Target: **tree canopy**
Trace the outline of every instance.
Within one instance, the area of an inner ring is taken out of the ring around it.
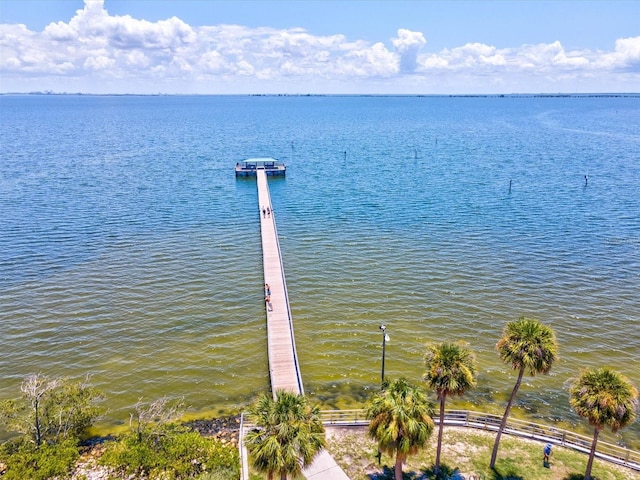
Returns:
[[[289,475],[298,476],[303,468],[310,465],[315,457],[325,446],[324,427],[321,420],[318,407],[310,405],[305,396],[285,391],[279,391],[275,400],[270,395],[264,394],[249,408],[250,420],[255,426],[245,435],[245,444],[254,467],[259,471],[267,474],[270,479],[276,474],[285,480]]]
[[[582,372],[572,384],[570,388],[570,405],[580,416],[587,419],[590,425],[594,426],[594,434],[585,476],[586,480],[590,480],[592,466],[599,433],[604,427],[608,427],[614,433],[634,422],[636,418],[636,413],[638,406],[638,391],[625,376],[608,368],[594,369],[589,369]]]
[[[476,362],[473,354],[465,342],[444,342],[443,343],[428,345],[425,356],[426,372],[423,377],[428,387],[436,392],[439,402],[439,425],[435,469],[436,473],[439,472],[444,418],[445,400],[448,395],[462,395],[469,389],[475,386]]]
[[[511,408],[525,372],[532,376],[539,374],[547,374],[556,360],[558,352],[558,345],[554,331],[549,327],[541,323],[537,320],[520,317],[517,321],[509,322],[505,327],[502,336],[495,346],[501,359],[506,363],[511,365],[513,369],[518,371],[518,376],[508,402],[498,430],[489,466],[494,469],[501,436],[504,430]]]
[[[400,378],[390,383],[386,384],[384,389],[374,395],[369,401],[366,411],[366,415],[370,422],[368,429],[369,435],[377,441],[380,451],[396,456],[395,471],[395,479],[402,480],[402,464],[408,455],[414,454],[426,444],[434,428],[432,417],[434,412],[433,405],[428,399],[423,389],[410,383],[404,378]]]

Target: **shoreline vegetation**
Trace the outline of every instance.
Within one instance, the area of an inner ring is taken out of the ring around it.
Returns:
[[[511,410],[509,418],[516,420],[542,424],[550,427],[568,431],[587,437],[592,437],[593,429],[585,422],[554,418],[534,414],[519,404]],[[200,423],[204,425],[215,421],[215,419],[239,417],[249,404],[247,404],[239,408],[215,408],[198,411],[187,410],[180,420],[182,424],[188,425]],[[118,436],[126,432],[128,427],[128,421],[117,421],[111,419],[103,424],[99,418],[89,430],[91,436],[97,438]],[[504,405],[484,405],[468,402],[463,398],[453,398],[447,405],[447,410],[464,410],[475,411],[492,415],[502,415],[504,411]],[[606,443],[615,445],[635,451],[640,447],[640,439],[630,438],[628,434],[630,430],[626,429],[614,434],[604,429],[600,435],[600,440]],[[319,406],[321,411],[334,411],[361,410],[365,408],[366,402],[354,400],[344,407],[337,407],[330,403],[325,403],[311,399]],[[0,444],[11,436],[0,436]]]
[[[164,397],[153,402],[138,402],[132,410],[126,431],[98,436],[91,427],[103,410],[97,405],[104,401],[104,394],[90,385],[88,377],[78,382],[32,374],[22,383],[23,400],[0,401],[0,421],[7,430],[23,434],[0,444],[0,477],[4,480],[40,480],[59,479],[81,480],[168,479],[229,480],[240,477],[239,436],[242,416],[238,413],[200,418],[186,417],[184,400]],[[584,465],[591,462],[589,454],[556,445],[550,462],[541,462],[544,441],[508,435],[501,442],[501,453],[494,468],[489,458],[497,432],[445,424],[442,441],[430,433],[420,440],[420,446],[402,460],[405,480],[451,479],[518,480],[583,480]],[[385,446],[379,455],[379,443],[372,438],[370,425],[355,427],[320,426],[324,439],[321,443],[352,480],[379,480],[398,479],[398,460],[393,446]],[[598,458],[593,465],[593,480],[640,480],[640,472]],[[376,394],[382,412],[387,406],[387,392],[401,391],[407,380],[399,379]],[[371,399],[365,416],[372,421],[378,414]],[[427,409],[432,433],[434,412],[425,397],[422,402]],[[320,411],[315,406],[310,411],[315,420],[320,421]],[[250,469],[249,480],[261,480],[260,474]],[[263,410],[254,406],[248,410],[252,417]],[[291,421],[285,408],[285,416],[287,424]]]
[[[544,442],[508,435],[501,440],[506,454],[497,463],[495,471],[488,468],[495,433],[472,428],[445,426],[443,436],[443,462],[441,466],[442,478],[476,478],[486,480],[552,480],[581,480],[589,454],[554,445],[548,468],[543,465],[542,454]],[[352,480],[385,480],[393,478],[394,458],[384,454],[378,463],[376,442],[367,436],[366,426],[352,427],[327,427],[327,450]],[[69,480],[122,480],[142,477],[120,474],[113,469],[102,465],[100,460],[106,450],[108,442],[116,441],[115,437],[93,437],[84,443]],[[222,417],[187,421],[183,425],[204,437],[218,440],[234,449],[238,448],[240,422],[240,414]],[[432,436],[424,450],[417,455],[408,457],[405,465],[404,478],[408,480],[424,480],[436,478],[433,472],[436,448],[436,437]],[[609,463],[601,459],[595,459],[593,477],[599,480],[640,480],[640,473],[630,468]],[[204,474],[193,478],[205,480],[219,480],[217,476]],[[258,480],[263,478],[251,470],[249,480]],[[6,467],[0,464],[0,478]]]
[[[488,468],[490,452],[496,433],[469,428],[445,426],[444,431],[443,455],[445,459],[441,470],[453,479],[456,471],[466,479],[474,475],[479,479],[493,480],[506,479],[520,479],[535,480],[552,479],[575,480],[580,479],[588,458],[587,454],[554,445],[549,467],[544,467],[541,460],[544,442],[507,435],[503,440],[505,451],[510,452],[497,463],[495,472]],[[327,449],[351,480],[384,480],[393,478],[393,458],[383,454],[378,464],[376,442],[367,436],[365,427],[332,427],[327,429]],[[105,449],[105,442],[112,441],[112,437],[92,439],[86,443],[70,479],[112,480],[132,478],[128,475],[114,476],[115,472],[98,464]],[[215,438],[238,449],[240,415],[193,420],[184,424],[204,437]],[[416,480],[434,478],[432,469],[435,456],[435,436],[432,437],[423,453],[407,459],[404,478]],[[594,477],[600,480],[640,480],[640,473],[626,467],[609,463],[601,459],[596,459],[594,467]],[[251,473],[251,480],[262,479],[255,473]]]

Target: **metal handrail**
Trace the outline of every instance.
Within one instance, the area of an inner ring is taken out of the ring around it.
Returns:
[[[592,441],[590,437],[566,430],[515,418],[508,418],[504,433],[532,439],[566,447],[585,453],[589,453]],[[501,416],[487,413],[464,410],[446,410],[444,418],[444,425],[466,427],[493,431],[497,431],[502,420]],[[596,451],[596,457],[612,463],[628,467],[640,472],[640,452],[599,440]],[[321,417],[325,426],[360,426],[369,424],[364,410],[330,410],[321,412]],[[439,418],[434,418],[435,425],[439,424]]]
[[[246,457],[246,448],[244,445],[244,430],[246,425],[245,422],[245,413],[242,413],[240,418],[239,437],[238,446],[239,450],[240,468],[240,480],[248,480],[249,474],[248,464],[248,460]]]
[[[562,446],[584,453],[589,453],[592,441],[590,437],[554,427],[518,419],[510,418],[507,422],[504,433]],[[445,410],[444,425],[479,429],[484,430],[497,431],[501,422],[502,417],[494,414],[465,410]],[[595,457],[608,462],[626,467],[636,471],[640,471],[640,452],[606,442],[598,441]],[[322,410],[320,414],[324,426],[343,427],[363,427],[369,424],[364,409],[355,409],[351,410]],[[243,413],[239,435],[239,447],[242,455],[244,430],[248,429],[254,426],[249,415]],[[241,470],[241,480],[248,479],[248,474]],[[439,425],[439,418],[434,418],[435,425]]]
[[[271,206],[271,212],[279,258],[281,272],[284,290],[285,300],[287,308],[288,321],[292,340],[293,354],[296,372],[298,386],[300,393],[304,395],[304,387],[302,381],[300,370],[293,326],[293,322],[290,305],[287,286],[279,240],[275,218],[275,214],[272,207],[270,195],[268,191],[269,199],[269,203]]]

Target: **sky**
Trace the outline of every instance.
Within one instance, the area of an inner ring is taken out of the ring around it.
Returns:
[[[582,1],[533,0],[529,1],[318,0],[0,0],[0,93],[52,92],[56,93],[137,94],[463,94],[530,93],[640,93],[640,0]]]

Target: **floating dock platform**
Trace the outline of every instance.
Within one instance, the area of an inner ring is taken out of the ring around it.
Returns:
[[[264,157],[266,158],[252,158],[236,163],[235,172],[236,177],[243,176],[256,176],[257,171],[264,171],[267,176],[284,176],[286,172],[286,165],[272,158]]]

